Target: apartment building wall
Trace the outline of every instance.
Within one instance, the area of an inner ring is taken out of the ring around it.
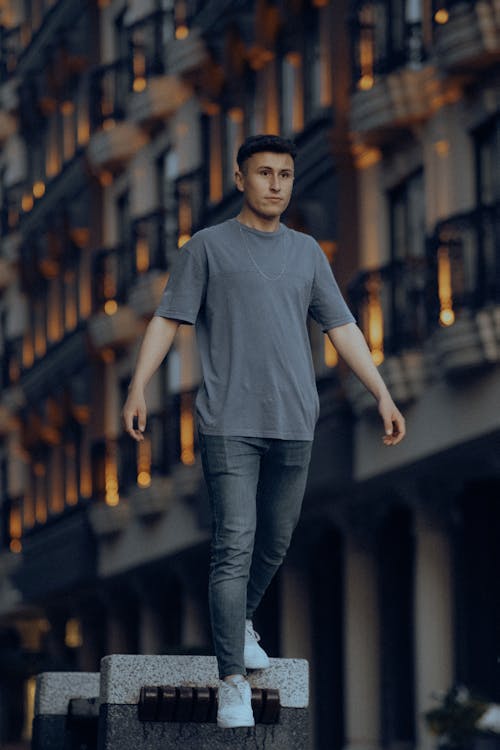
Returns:
[[[299,147],[294,197],[285,221],[319,239],[393,394],[408,418],[409,437],[394,450],[384,448],[373,398],[361,390],[313,324],[310,333],[321,407],[303,515],[286,562],[267,594],[255,624],[272,654],[310,659],[314,748],[414,746],[426,748],[434,744],[421,719],[435,692],[461,679],[498,700],[498,680],[491,659],[499,616],[495,595],[498,471],[498,254],[498,173],[493,167],[498,149],[498,30],[492,3],[450,3],[446,23],[431,2],[408,3],[386,29],[393,7],[389,2],[254,2],[220,5],[208,2],[90,2],[86,6],[63,0],[37,4],[23,17],[19,4],[2,7],[1,163],[2,243],[0,258],[2,376],[0,451],[2,506],[0,573],[1,660],[15,648],[15,689],[3,678],[1,742],[28,731],[32,675],[41,669],[95,669],[106,652],[207,652],[211,649],[206,598],[210,518],[199,465],[193,406],[200,375],[192,327],[181,327],[171,354],[148,386],[148,439],[137,451],[121,430],[119,414],[145,325],[153,313],[177,250],[196,229],[236,214],[240,202],[232,181],[235,151],[245,134],[268,130],[294,137]],[[472,29],[463,53],[457,40],[465,27]]]

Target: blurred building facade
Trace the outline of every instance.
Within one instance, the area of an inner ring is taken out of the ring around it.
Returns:
[[[240,141],[251,132],[275,132],[294,137],[299,147],[294,194],[285,222],[316,237],[324,250],[368,340],[374,359],[408,420],[409,437],[395,449],[384,448],[375,402],[345,370],[315,325],[310,330],[321,408],[303,515],[287,560],[264,600],[256,625],[272,654],[310,659],[315,748],[433,747],[421,718],[434,693],[460,681],[500,701],[499,639],[500,425],[500,14],[496,0],[350,0],[206,0],[32,0],[22,3],[1,1],[0,166],[0,379],[0,744],[28,735],[34,673],[49,669],[96,669],[104,653],[211,652],[206,596],[210,522],[200,469],[192,409],[200,370],[192,328],[181,326],[173,349],[148,388],[148,438],[137,448],[122,432],[119,416],[143,331],[156,306],[177,251],[197,228],[236,215],[240,199],[233,186],[234,156]]]

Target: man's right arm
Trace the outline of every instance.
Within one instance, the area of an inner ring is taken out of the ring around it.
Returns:
[[[159,366],[170,349],[179,325],[179,321],[154,315],[148,325],[141,346],[134,374],[129,387],[129,394],[122,411],[122,415],[126,432],[137,441],[143,440],[146,423],[147,409],[144,394],[145,387]],[[133,418],[137,416],[138,429],[134,429]]]

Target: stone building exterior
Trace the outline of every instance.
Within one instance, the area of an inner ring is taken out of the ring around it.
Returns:
[[[174,348],[149,386],[147,439],[137,447],[122,433],[119,415],[143,330],[153,312],[178,249],[199,227],[224,220],[239,211],[239,196],[233,185],[234,155],[245,135],[270,131],[293,137],[299,146],[294,194],[285,222],[316,237],[327,255],[395,399],[407,418],[408,438],[395,449],[384,448],[375,403],[347,371],[314,323],[310,330],[321,408],[304,510],[287,561],[270,588],[255,624],[272,655],[308,657],[312,669],[313,747],[321,750],[434,747],[421,717],[435,693],[459,681],[500,702],[498,571],[500,567],[500,94],[500,10],[497,0],[75,0],[0,1],[0,745],[28,737],[35,673],[44,670],[96,670],[102,655],[113,653],[209,653],[210,641],[206,596],[210,520],[200,470],[192,407],[200,372],[192,328],[181,326]]]

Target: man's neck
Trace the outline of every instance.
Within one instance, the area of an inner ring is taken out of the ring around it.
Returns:
[[[251,228],[266,232],[274,232],[278,230],[280,225],[280,216],[268,218],[260,216],[243,208],[237,216],[235,217],[237,221]]]

